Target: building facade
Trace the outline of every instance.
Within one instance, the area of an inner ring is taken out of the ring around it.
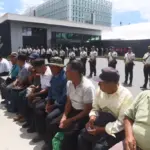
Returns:
[[[112,14],[112,2],[111,2],[108,0],[47,0],[46,2],[38,6],[34,9],[29,9],[28,13],[27,11],[26,14],[27,15],[31,16],[44,17],[54,19],[71,21],[75,22],[92,24],[96,25],[111,26]]]

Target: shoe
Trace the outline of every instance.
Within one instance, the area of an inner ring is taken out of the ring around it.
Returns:
[[[23,118],[22,117],[21,115],[17,115],[17,116],[13,118],[14,122],[18,121]]]
[[[143,86],[139,88],[143,89],[147,89],[147,87]]]
[[[42,136],[38,135],[33,139],[32,140],[33,143],[37,143],[43,140]]]
[[[31,128],[30,127],[27,131],[28,133],[32,133],[36,132],[35,129]]]
[[[5,100],[0,103],[2,104],[6,104],[6,101]]]
[[[89,75],[88,78],[92,78],[92,75]]]
[[[26,121],[26,123],[22,125],[22,128],[28,128],[29,126],[29,125]]]
[[[20,123],[24,123],[25,121],[24,117],[22,117],[19,121]]]
[[[133,87],[132,86],[131,82],[130,84],[128,84],[129,87]]]
[[[44,144],[41,149],[42,150],[49,150],[49,148],[48,144]]]

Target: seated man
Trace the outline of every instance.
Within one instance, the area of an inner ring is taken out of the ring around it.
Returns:
[[[8,111],[13,112],[19,111],[18,110],[17,101],[19,92],[25,88],[28,84],[28,78],[30,74],[28,70],[30,66],[30,65],[26,63],[26,56],[22,54],[20,54],[17,59],[17,63],[20,68],[20,69],[17,79],[10,85],[6,88],[7,92],[7,96],[6,99],[7,103],[7,107]],[[19,118],[23,118],[19,115],[15,120],[19,120]]]
[[[124,122],[125,126],[125,135],[126,133],[125,144],[126,150],[150,150],[150,91],[143,91],[145,92],[141,92],[136,98],[134,102],[131,106],[125,113],[125,118]]]
[[[9,75],[9,74],[11,67],[10,63],[8,62],[9,61],[4,58],[3,59],[1,55],[0,57],[0,76],[5,76]]]
[[[52,150],[52,141],[53,137],[56,133],[60,131],[64,133],[64,138],[62,142],[62,145],[61,150],[76,150],[77,148],[77,138],[79,133],[81,129],[83,129],[88,120],[88,115],[92,107],[92,102],[94,99],[95,92],[95,88],[91,81],[85,77],[83,75],[83,65],[81,61],[79,60],[72,60],[67,66],[66,73],[68,81],[69,80],[67,84],[67,102],[65,106],[65,110],[63,116],[58,121],[51,123],[50,127],[48,127],[52,129],[49,132],[49,150]]]
[[[19,72],[19,66],[17,64],[17,60],[18,54],[14,52],[9,56],[9,57],[12,64],[12,67],[10,73],[10,77],[7,78],[6,81],[1,84],[1,94],[3,99],[6,99],[6,92],[7,94],[6,90],[7,85],[9,88],[9,84],[11,87],[11,83],[16,80],[17,77]],[[6,102],[5,100],[0,103],[4,104],[6,103]]]
[[[99,87],[97,91],[95,100],[93,102],[93,108],[91,112],[90,113],[90,119],[86,126],[86,129],[83,130],[78,138],[78,149],[81,150],[107,150],[113,146],[117,143],[123,140],[124,140],[124,123],[123,125],[124,113],[125,111],[130,105],[133,101],[132,99],[132,95],[129,90],[120,85],[119,84],[119,76],[120,78],[118,71],[113,68],[107,67],[109,68],[102,69],[102,72],[99,77],[98,81],[99,83]]]
[[[34,70],[35,68],[36,73],[40,74],[40,85],[37,86],[35,85],[30,86],[31,90],[28,94],[28,90],[27,92],[27,97],[28,105],[26,105],[25,109],[24,107],[25,111],[25,116],[27,120],[27,124],[24,125],[24,127],[28,127],[26,126],[30,125],[30,127],[27,131],[30,133],[34,132],[35,130],[35,125],[34,121],[35,119],[33,114],[34,112],[33,110],[35,106],[37,103],[41,105],[44,104],[44,108],[45,106],[45,100],[43,100],[47,97],[48,93],[48,89],[50,86],[50,81],[52,77],[52,74],[50,69],[48,65],[47,67],[45,64],[45,60],[43,59],[37,59],[35,60],[34,60],[32,64],[33,64]]]
[[[46,142],[50,142],[45,139],[48,135],[49,125],[53,119],[54,119],[62,114],[64,110],[64,108],[66,101],[66,85],[67,81],[65,72],[63,68],[64,68],[63,60],[61,58],[57,57],[53,57],[50,62],[50,66],[53,76],[50,82],[51,87],[49,89],[46,107],[45,108],[45,103],[42,105],[37,104],[35,108],[35,114],[36,128],[39,135],[33,139],[33,142],[38,142],[44,138]],[[44,102],[46,102],[45,100]]]

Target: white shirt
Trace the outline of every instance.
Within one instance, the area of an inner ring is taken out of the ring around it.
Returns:
[[[96,96],[93,102],[93,108],[90,113],[89,115],[92,116],[99,116],[101,111],[103,112],[107,112],[112,114],[117,120],[113,122],[108,123],[105,127],[106,132],[110,135],[115,136],[114,134],[119,132],[123,130],[124,128],[124,121],[123,123],[124,118],[124,114],[125,112],[132,103],[133,101],[133,97],[130,91],[126,88],[120,85],[116,93],[112,94],[109,94],[105,93],[98,88],[97,93],[96,91]]]
[[[95,92],[95,88],[93,84],[90,80],[85,77],[83,77],[82,82],[75,88],[72,82],[70,81],[68,81],[67,86],[67,95],[70,99],[72,104],[72,107],[77,110],[82,110],[84,109],[84,105],[87,104],[93,103],[91,102],[94,100]]]
[[[38,49],[37,48],[36,53],[40,55],[40,49]]]
[[[81,51],[80,53],[80,57],[83,58],[87,58],[87,52],[85,51]]]
[[[9,72],[11,68],[9,61],[8,62],[5,58],[1,58],[3,59],[0,61],[0,73],[7,72]]]
[[[40,79],[41,87],[42,89],[46,89],[46,88],[50,87],[50,81],[52,77],[52,74],[50,69],[47,65],[47,68],[44,74],[45,75],[40,75]]]
[[[53,50],[52,55],[53,56],[54,56],[58,55],[58,51],[57,50]]]
[[[52,50],[50,49],[51,48],[47,49],[46,53],[48,54],[52,54]]]
[[[45,54],[45,49],[43,47],[41,50],[41,55]]]
[[[114,52],[109,52],[108,55],[108,60],[109,62],[117,58],[118,56],[118,55],[116,51],[112,51]]]
[[[76,57],[75,52],[73,52],[73,51],[69,53],[69,58],[73,58]]]
[[[29,48],[28,51],[29,54],[33,53],[32,52],[32,48]]]
[[[150,53],[148,52],[144,54],[143,60],[144,60],[146,64],[150,64]]]
[[[60,57],[66,56],[65,55],[65,51],[64,50],[60,50]]]
[[[33,53],[37,53],[37,50],[35,49],[33,49]]]
[[[126,63],[133,62],[135,58],[135,54],[132,52],[130,53],[126,53],[124,57]]]
[[[90,54],[90,59],[95,60],[98,54],[97,51],[91,51]]]

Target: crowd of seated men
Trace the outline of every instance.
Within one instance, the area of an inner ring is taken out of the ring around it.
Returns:
[[[1,76],[9,74],[11,76],[1,83],[1,93],[3,101],[2,102],[6,107],[7,111],[16,114],[14,121],[24,123],[22,128],[27,128],[27,133],[32,133],[37,132],[37,136],[32,139],[32,142],[36,143],[42,141],[46,141],[41,150],[108,150],[116,144],[125,139],[125,150],[150,150],[150,92],[146,91],[139,94],[135,100],[133,100],[133,96],[129,90],[119,84],[119,80],[120,76],[117,70],[110,67],[102,69],[100,76],[94,79],[98,84],[98,89],[96,90],[91,80],[83,76],[83,65],[81,61],[76,59],[70,62],[65,66],[62,59],[59,57],[54,57],[51,59],[49,64],[45,64],[45,59],[40,58],[38,54],[31,54],[27,60],[26,55],[22,54],[12,53],[9,57],[12,64],[11,69],[7,68],[3,60],[4,58],[0,57],[0,66]],[[3,65],[1,68],[1,60]]]

